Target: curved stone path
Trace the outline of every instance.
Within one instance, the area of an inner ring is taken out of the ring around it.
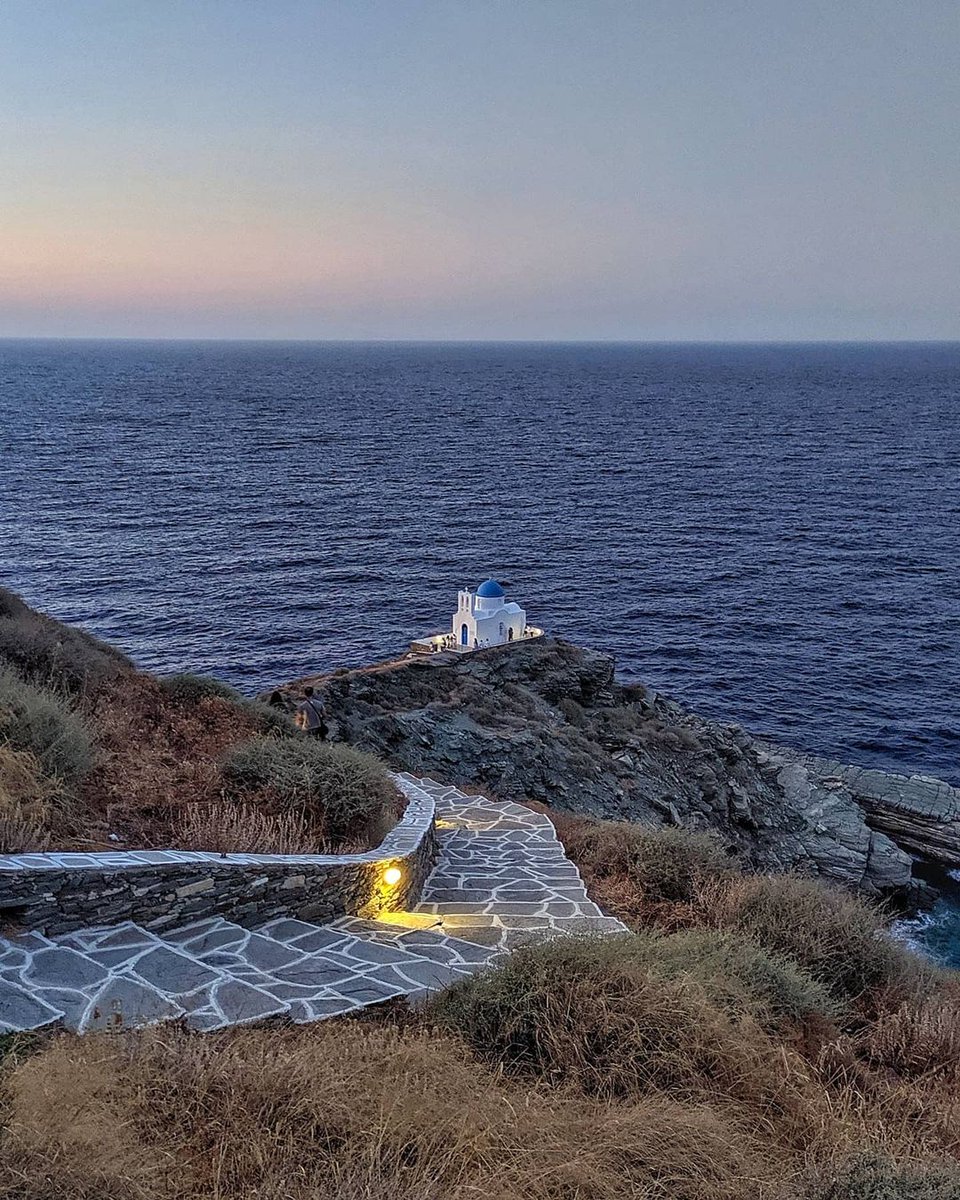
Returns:
[[[411,912],[385,913],[376,921],[347,917],[323,926],[283,918],[249,930],[217,916],[159,935],[131,923],[86,929],[50,939],[35,932],[0,941],[0,1034],[59,1024],[79,1032],[179,1019],[201,1031],[276,1017],[303,1023],[344,1014],[403,995],[414,1000],[477,971],[526,940],[571,933],[623,931],[625,927],[590,902],[576,867],[567,859],[548,818],[521,805],[468,796],[452,787],[404,775],[436,801],[439,862],[425,885],[420,903]]]

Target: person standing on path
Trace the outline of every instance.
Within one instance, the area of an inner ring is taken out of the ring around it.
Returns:
[[[304,699],[297,707],[295,720],[298,727],[307,734],[324,740],[327,736],[326,711],[322,701],[316,697],[313,686],[304,686]]]

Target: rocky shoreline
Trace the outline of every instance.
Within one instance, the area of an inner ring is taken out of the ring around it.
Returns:
[[[807,872],[872,895],[914,905],[931,899],[932,891],[916,867],[928,861],[946,868],[960,866],[960,789],[927,777],[894,775],[819,758],[761,741],[737,725],[707,720],[642,685],[617,682],[613,657],[556,639],[463,654],[442,653],[302,679],[279,689],[273,700],[291,707],[305,683],[312,683],[324,697],[331,720],[331,736],[377,753],[397,768],[485,790],[505,800],[536,800],[560,809],[599,817],[714,830],[738,857],[760,870]]]

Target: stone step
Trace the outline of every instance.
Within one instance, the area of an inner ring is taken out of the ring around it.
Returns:
[[[475,971],[495,957],[496,952],[430,930],[348,918],[325,927],[293,920],[279,920],[254,931],[215,917],[158,936],[129,922],[119,926],[87,928],[52,941],[35,934],[0,943],[0,1032],[20,1031],[59,1023],[76,1032],[121,1028],[182,1018],[189,1027],[204,1031],[281,1016],[301,1023],[347,1013],[400,996],[417,999]]]
[[[389,944],[369,936],[369,921],[350,928],[341,921],[323,927],[285,917],[251,931],[218,918],[198,923],[167,935],[205,966],[224,973],[284,1006],[291,1019],[300,1023],[345,1014],[362,1007],[446,985],[466,973],[459,966],[449,967],[411,949]],[[192,1023],[197,1028],[215,1028],[216,1010],[198,1013]],[[226,1014],[229,1023],[237,1023],[234,1014]]]
[[[0,992],[0,1021],[13,1029],[23,1030],[53,1023],[50,1019],[28,1021],[18,1005],[14,989],[19,989],[55,1012],[57,1022],[77,1032],[123,1028],[131,1024],[176,1019],[189,1013],[193,996],[212,982],[202,964],[165,946],[159,939],[129,922],[119,926],[90,928],[52,940],[35,933],[0,942],[0,956],[5,964]],[[162,986],[173,978],[172,989]]]
[[[418,915],[435,917],[443,933],[503,953],[534,940],[566,934],[617,934],[626,929],[617,919],[606,916],[589,898],[578,869],[567,857],[551,821],[544,815],[517,803],[498,803],[483,797],[470,796],[427,780],[423,786],[435,797],[441,858],[422,890],[421,899],[413,911]]]

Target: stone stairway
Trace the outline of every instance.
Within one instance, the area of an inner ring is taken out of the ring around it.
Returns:
[[[0,940],[0,1034],[58,1025],[80,1032],[180,1019],[201,1032],[275,1017],[302,1023],[344,1014],[400,996],[416,1000],[482,968],[526,940],[566,933],[622,931],[624,927],[589,901],[576,867],[567,859],[548,819],[521,805],[470,797],[448,786],[407,776],[436,800],[439,861],[413,911],[383,914],[376,922],[349,916],[321,926],[286,918],[250,930],[216,916],[158,935],[130,922],[109,927],[91,927],[50,939],[34,932]]]
[[[549,818],[523,805],[468,796],[452,787],[425,778],[415,782],[435,800],[440,853],[438,865],[428,880],[412,916],[451,936],[503,952],[526,941],[559,933],[613,933],[626,931],[621,922],[605,915],[588,897],[577,868],[567,857]]]

